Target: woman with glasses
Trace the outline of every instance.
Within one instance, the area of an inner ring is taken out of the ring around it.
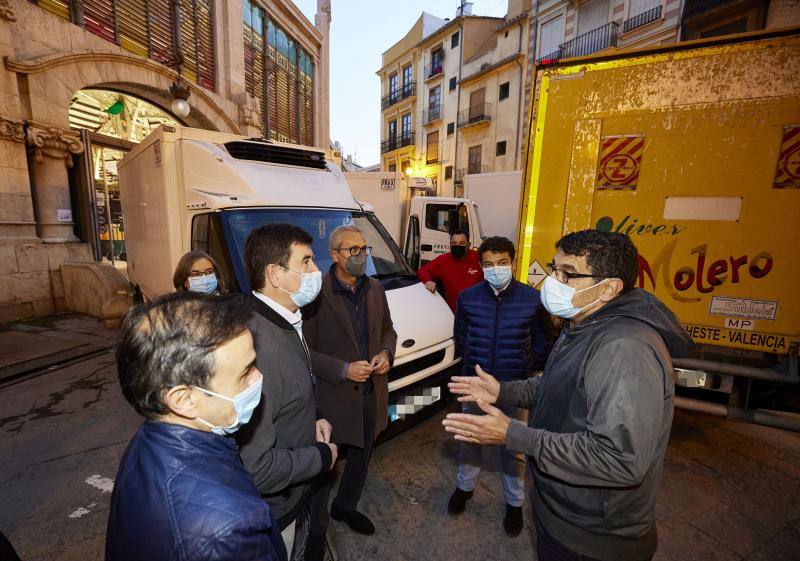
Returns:
[[[173,276],[173,281],[176,291],[192,291],[212,295],[227,293],[227,285],[214,258],[202,251],[192,251],[185,254],[179,261]]]

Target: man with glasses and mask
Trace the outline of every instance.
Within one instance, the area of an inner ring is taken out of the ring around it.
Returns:
[[[474,376],[478,367],[494,373],[499,379],[508,381],[523,380],[544,366],[550,342],[548,319],[542,312],[539,295],[535,289],[512,278],[516,252],[513,242],[503,237],[490,237],[483,241],[478,251],[485,281],[462,292],[458,300],[455,316],[454,335],[457,356],[463,357],[462,376]],[[500,451],[503,474],[503,492],[506,504],[503,526],[508,535],[517,536],[523,528],[523,517],[525,458],[523,454],[501,446]],[[481,472],[482,447],[469,443],[461,443],[457,475],[457,486],[448,503],[448,511],[453,515],[461,513],[472,496]],[[505,415],[523,422],[527,420],[528,410],[509,404],[502,409]],[[473,403],[463,403],[463,413],[480,413],[479,409]]]
[[[126,315],[116,356],[119,381],[123,395],[133,408],[146,419],[129,443],[116,475],[108,522],[105,559],[109,561],[129,561],[182,559],[188,561],[277,561],[286,559],[285,547],[272,514],[237,457],[235,442],[230,436],[247,424],[262,397],[262,386],[274,372],[266,370],[264,376],[257,370],[253,339],[246,325],[250,311],[241,294],[213,297],[183,291],[135,307]]]
[[[479,283],[483,280],[483,274],[478,253],[469,247],[469,235],[467,231],[458,228],[451,234],[450,245],[450,252],[437,257],[432,261],[422,266],[418,271],[418,277],[432,293],[436,291],[438,281],[442,284],[445,299],[452,310],[455,311],[459,295],[462,291]]]
[[[245,241],[244,252],[245,267],[252,292],[251,301],[254,311],[248,325],[253,335],[258,367],[264,372],[264,399],[247,427],[236,434],[243,462],[264,499],[272,508],[281,530],[290,559],[303,557],[309,527],[310,498],[314,489],[312,480],[332,467],[337,457],[337,446],[330,441],[331,423],[319,416],[314,399],[314,377],[311,354],[306,342],[300,308],[316,299],[321,285],[321,273],[313,262],[312,237],[304,230],[291,224],[273,223],[254,229]]]
[[[541,377],[513,382],[500,382],[481,370],[478,377],[454,377],[449,387],[463,401],[476,402],[485,415],[449,414],[442,424],[462,442],[504,446],[527,455],[533,476],[532,499],[539,561],[641,561],[653,558],[657,544],[655,505],[672,420],[674,389],[670,356],[686,356],[692,341],[674,315],[652,294],[636,288],[638,253],[629,237],[616,233],[585,230],[566,235],[555,245],[557,250],[540,294],[546,310],[566,321]],[[529,425],[507,417],[493,403],[529,408]]]
[[[395,352],[397,335],[393,327],[385,292],[379,281],[365,274],[371,251],[361,230],[353,225],[343,225],[332,231],[329,238],[329,251],[334,264],[323,278],[321,296],[303,311],[309,345],[316,352],[313,356],[314,371],[318,379],[316,390],[317,406],[333,426],[332,440],[343,446],[347,459],[338,492],[331,505],[330,514],[334,519],[344,521],[354,531],[368,536],[376,531],[373,523],[357,509],[366,478],[374,440],[388,425],[388,374]],[[309,545],[320,544],[327,526],[327,493],[323,493],[315,499],[316,521]],[[314,559],[318,548],[307,557]]]

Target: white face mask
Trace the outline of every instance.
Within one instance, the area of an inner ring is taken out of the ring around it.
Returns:
[[[579,308],[574,306],[572,302],[575,295],[579,293],[593,288],[610,279],[604,279],[597,283],[591,286],[578,291],[574,288],[562,283],[552,276],[547,276],[544,281],[540,294],[542,303],[549,313],[567,319],[572,318],[600,300],[596,299],[585,306]]]

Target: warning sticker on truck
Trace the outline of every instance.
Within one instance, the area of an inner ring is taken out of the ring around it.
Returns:
[[[725,316],[743,318],[769,320],[775,320],[779,303],[775,301],[756,300],[741,298],[735,298],[716,296],[712,298],[709,313],[713,315]]]
[[[601,190],[635,190],[638,182],[640,166],[645,142],[645,137],[641,135],[631,135],[629,136],[616,136],[602,137],[600,145],[600,153],[596,189]]]
[[[776,188],[800,188],[800,126],[787,126],[784,129],[773,187]]]

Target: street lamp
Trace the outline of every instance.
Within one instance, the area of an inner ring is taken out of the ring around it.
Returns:
[[[187,100],[190,96],[190,92],[188,84],[182,78],[179,71],[178,79],[170,86],[170,93],[172,97],[171,108],[174,114],[180,117],[185,117],[190,114],[191,108]]]

